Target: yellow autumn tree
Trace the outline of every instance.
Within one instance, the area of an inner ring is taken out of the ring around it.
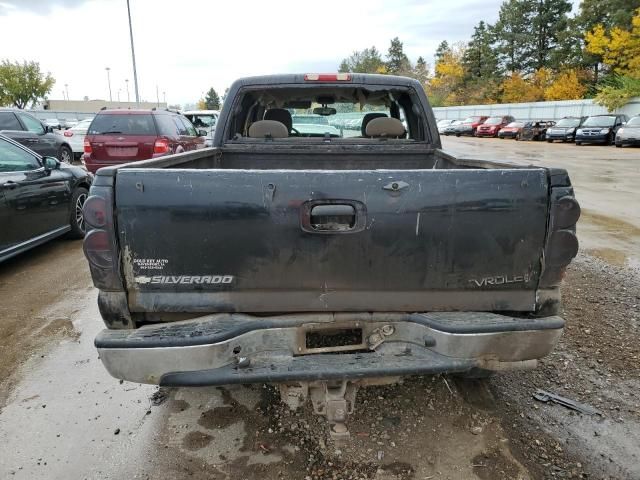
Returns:
[[[465,72],[462,60],[464,53],[464,47],[461,45],[457,45],[445,52],[435,65],[435,74],[429,83],[427,88],[427,92],[434,106],[448,106],[460,104],[460,98],[457,92],[462,83]]]
[[[602,25],[597,25],[593,30],[585,34],[585,49],[590,53],[602,56],[604,63],[612,68],[615,73],[622,75],[627,75],[633,78],[640,78],[640,9],[638,9],[633,17],[631,29],[627,30],[617,27],[612,28],[608,33]]]
[[[199,99],[197,103],[197,106],[198,110],[205,110],[207,109],[205,100],[203,99]]]
[[[582,99],[587,89],[581,82],[577,70],[571,69],[558,74],[550,84],[544,91],[544,98],[549,101],[556,100],[567,100]]]

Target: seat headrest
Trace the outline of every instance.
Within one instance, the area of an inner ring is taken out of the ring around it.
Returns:
[[[262,120],[252,123],[248,132],[249,137],[254,138],[288,138],[288,134],[287,127],[281,122],[273,120]]]
[[[404,126],[401,121],[395,118],[390,118],[386,117],[384,118],[375,118],[369,122],[366,128],[366,137],[373,137],[398,138],[404,137],[406,131]]]
[[[366,128],[369,122],[374,119],[377,118],[385,118],[388,116],[384,113],[380,112],[372,112],[365,114],[362,120],[361,127],[361,134],[363,137],[368,135],[366,133]]]
[[[290,133],[292,129],[292,117],[289,111],[285,109],[276,108],[265,111],[264,120],[274,120],[284,124],[287,129],[287,132]]]

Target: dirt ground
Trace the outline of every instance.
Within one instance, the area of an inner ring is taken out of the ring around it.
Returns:
[[[88,272],[79,243],[59,239],[0,266],[0,478],[49,479],[173,478],[256,479],[532,479],[640,479],[640,274],[637,261],[640,256],[640,225],[637,193],[626,190],[639,183],[640,169],[627,163],[640,160],[640,150],[583,147],[587,159],[575,157],[572,145],[557,145],[556,161],[569,169],[581,204],[589,206],[578,231],[584,248],[569,269],[562,291],[567,327],[558,347],[533,371],[505,373],[484,381],[467,381],[445,376],[406,379],[402,384],[359,390],[355,415],[350,420],[351,444],[338,448],[330,441],[325,419],[313,415],[309,405],[294,414],[279,402],[275,388],[261,385],[220,388],[166,389],[118,382],[104,371],[91,342],[102,326]],[[481,150],[488,155],[507,155],[501,149],[524,150],[545,163],[550,145],[479,139],[445,139],[450,148]],[[610,205],[619,201],[620,211],[602,208],[595,194],[600,161],[611,162],[611,169],[623,168],[629,177],[608,192]],[[540,388],[599,409],[600,415],[583,415],[556,404],[538,402],[532,396]],[[573,176],[571,162],[580,162],[578,175]],[[599,161],[599,157],[615,154],[616,159]]]

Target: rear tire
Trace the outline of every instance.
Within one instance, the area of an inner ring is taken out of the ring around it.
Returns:
[[[83,213],[82,208],[88,196],[88,190],[83,187],[77,187],[73,193],[71,198],[70,219],[71,232],[69,233],[69,237],[79,239],[84,238],[86,226]]]
[[[60,161],[68,164],[72,164],[73,162],[74,156],[72,151],[71,148],[65,145],[61,145],[58,151],[57,157]]]
[[[580,146],[583,144],[579,141],[576,141],[575,144],[576,146]]]
[[[615,144],[616,148],[622,148],[622,144],[621,143],[617,143]]]

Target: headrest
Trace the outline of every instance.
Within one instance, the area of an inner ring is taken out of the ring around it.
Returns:
[[[384,113],[380,112],[372,112],[364,115],[361,125],[361,134],[363,137],[367,136],[366,132],[366,128],[369,122],[372,120],[376,118],[381,118],[386,117],[388,116]]]
[[[292,129],[292,117],[289,111],[285,109],[276,108],[274,109],[270,109],[266,111],[264,116],[264,120],[274,120],[284,124],[287,129],[287,132],[290,133]]]
[[[254,138],[287,138],[289,135],[286,126],[281,122],[273,120],[262,120],[252,123],[248,132],[249,137]]]
[[[390,118],[386,117],[384,118],[375,118],[369,122],[366,128],[366,137],[373,137],[398,138],[404,137],[406,132],[405,128],[401,121],[395,118]]]

